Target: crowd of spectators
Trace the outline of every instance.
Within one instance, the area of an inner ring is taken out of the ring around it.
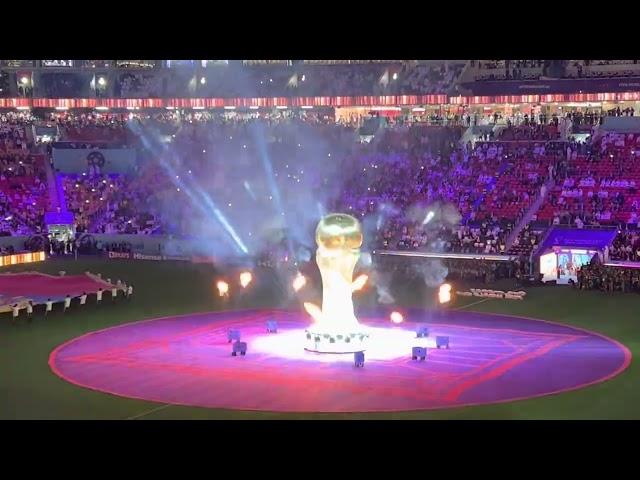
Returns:
[[[173,95],[185,94],[192,95],[232,97],[237,96],[319,96],[405,94],[445,94],[453,87],[464,66],[459,62],[449,65],[441,64],[437,65],[405,62],[390,63],[370,63],[354,65],[320,65],[308,64],[286,65],[246,66],[239,69],[225,66],[206,70],[202,72],[200,77],[178,73],[167,78],[166,90]]]
[[[544,77],[551,76],[557,78],[573,79],[578,78],[604,78],[633,77],[639,75],[638,60],[579,60],[561,61],[539,60],[471,60],[470,64],[474,71],[475,81],[516,80],[534,80]]]
[[[411,263],[399,257],[385,256],[377,256],[375,261],[378,268],[392,278],[387,278],[389,289],[393,294],[393,284],[406,285],[407,281],[419,280],[424,281],[431,286],[437,286],[446,280],[476,284],[480,283],[489,284],[501,280],[512,280],[516,286],[521,286],[528,273],[528,263],[520,259],[499,261],[495,260],[479,259],[472,261],[451,258],[445,259],[416,259]]]
[[[4,236],[17,235],[28,235],[42,231],[43,217],[47,200],[46,180],[40,159],[32,154],[29,149],[31,142],[27,133],[27,128],[34,119],[30,114],[20,113],[1,113],[0,118],[0,235]]]
[[[63,98],[103,96],[111,94],[121,98],[157,98],[166,96],[183,97],[205,96],[222,97],[263,96],[297,96],[411,94],[445,94],[453,87],[464,66],[462,62],[431,64],[403,61],[372,62],[346,65],[303,63],[235,66],[219,65],[200,70],[193,68],[167,70],[143,67],[151,64],[140,61],[119,63],[120,72],[115,76],[113,88],[103,83],[97,84],[93,73],[80,71],[43,71],[36,76],[35,87],[39,95],[51,98]],[[18,84],[20,96],[30,96],[33,91],[33,81]],[[4,89],[8,94],[9,74],[2,71],[0,96],[4,95]],[[107,64],[102,61],[94,61],[92,67],[107,68]]]
[[[86,113],[75,115],[65,113],[61,114],[57,113],[51,115],[49,120],[57,125],[60,133],[60,142],[66,142],[69,148],[85,148],[102,143],[113,145],[121,144],[126,144],[130,139],[127,126],[128,116],[123,114],[112,114]]]
[[[538,214],[538,219],[553,219],[553,223],[573,222],[576,226],[623,221],[636,226],[640,201],[635,188],[640,180],[633,167],[640,136],[608,133],[589,143],[559,142],[554,122],[507,126],[497,141],[460,145],[461,126],[438,127],[396,122],[377,132],[371,143],[360,143],[357,125],[339,124],[319,114],[303,117],[220,117],[198,111],[178,118],[170,111],[139,122],[141,128],[165,127],[171,133],[171,143],[148,151],[149,159],[132,175],[104,176],[95,172],[77,176],[66,176],[63,183],[68,207],[75,215],[78,232],[184,235],[211,212],[194,207],[194,200],[188,193],[195,181],[204,194],[209,195],[231,215],[251,208],[251,199],[272,197],[272,189],[261,175],[255,176],[255,158],[268,157],[287,208],[296,194],[324,194],[325,206],[349,212],[375,225],[371,237],[376,248],[433,250],[464,253],[509,254],[525,258],[538,246],[543,232],[526,227],[507,250],[507,238],[517,220],[539,194],[545,194],[545,181],[553,176],[559,184]],[[11,150],[0,154],[1,182],[0,197],[1,229],[12,234],[30,234],[41,230],[46,186],[28,151],[17,151],[13,142]],[[68,141],[87,142],[131,130],[126,116],[59,115],[55,118]],[[631,233],[613,243],[610,258],[634,259],[637,254],[637,234]],[[1,131],[13,141],[20,139],[21,122],[9,118]],[[245,238],[251,225],[242,225],[242,215],[234,216],[234,224]],[[326,178],[329,164],[339,176]]]
[[[119,76],[115,91],[117,96],[125,98],[137,97],[150,98],[157,98],[163,96],[163,86],[162,77],[149,73],[140,73],[128,72]]]
[[[572,144],[568,146],[563,167],[558,169],[556,176],[557,182],[556,186],[550,193],[549,198],[538,214],[538,219],[553,220],[553,224],[572,224],[580,228],[586,225],[613,225],[626,224],[634,227],[638,224],[640,212],[640,195],[637,189],[640,179],[636,166],[636,153],[640,153],[640,135],[632,134],[607,133],[589,144]]]
[[[542,75],[546,74],[549,64],[546,60],[470,60],[471,67],[475,69],[475,81],[511,80],[515,79],[522,80],[537,79]]]
[[[29,114],[19,113],[7,112],[5,113],[0,113],[0,152],[14,150],[27,150],[31,143],[27,134],[27,127],[31,125],[33,121],[33,117]]]
[[[556,124],[534,123],[526,122],[521,125],[514,125],[510,124],[500,132],[498,140],[507,141],[520,141],[524,140],[529,141],[552,141],[557,140],[561,137]]]
[[[145,201],[154,185],[147,185],[146,188],[123,175],[95,175],[86,174],[64,176],[63,185],[67,207],[75,216],[77,233],[126,234],[138,234],[145,235],[161,233],[160,228],[155,217],[145,209]]]
[[[407,69],[400,79],[399,92],[421,94],[435,94],[448,92],[452,87],[462,71],[463,65],[456,64],[447,68],[443,65],[438,66],[424,65],[417,65],[411,69]]]
[[[610,293],[617,292],[625,293],[630,292],[640,293],[640,269],[633,269],[608,266],[603,265],[597,262],[593,262],[580,268],[577,273],[577,281],[572,285],[581,290],[597,290]]]
[[[609,257],[611,260],[634,261],[640,261],[640,231],[620,231],[609,248]]]
[[[4,71],[0,71],[0,98],[4,97],[8,97],[12,94],[10,87],[10,76],[9,72]]]
[[[62,72],[45,72],[40,75],[38,85],[43,87],[45,96],[49,98],[70,98],[80,96],[87,96],[89,89],[89,76],[85,74]]]
[[[536,250],[540,243],[544,234],[544,230],[536,230],[532,228],[531,224],[527,224],[517,235],[508,251],[509,254],[518,256],[528,258],[532,252]]]
[[[544,157],[544,142],[517,147],[515,143],[480,143],[475,147],[457,145],[462,130],[457,127],[434,127],[399,125],[387,129],[369,144],[358,144],[353,127],[315,119],[223,121],[204,116],[183,119],[180,127],[162,160],[164,167],[153,161],[139,172],[138,182],[156,187],[142,202],[132,202],[135,206],[155,204],[156,220],[162,226],[161,231],[179,235],[192,226],[194,213],[189,196],[185,194],[182,177],[197,178],[206,192],[214,192],[218,202],[244,208],[237,189],[243,187],[238,179],[251,178],[249,158],[261,153],[256,147],[254,129],[261,129],[267,139],[265,146],[271,160],[274,174],[283,191],[290,191],[285,182],[301,183],[300,188],[323,193],[327,188],[327,179],[320,178],[329,156],[340,172],[340,194],[329,199],[329,208],[342,209],[362,218],[378,218],[375,245],[385,248],[441,250],[468,253],[505,253],[507,236],[517,217],[538,193],[551,162]],[[495,190],[496,182],[503,177],[523,184],[523,191]],[[327,156],[315,173],[307,155]],[[251,184],[252,194],[259,195],[269,191],[268,185]],[[323,148],[304,150],[311,138]],[[433,223],[425,222],[428,206],[434,211]],[[305,162],[305,173],[295,171],[296,162]],[[126,232],[126,224],[131,218],[125,215],[122,220]],[[236,159],[231,166],[226,161],[227,157]],[[98,231],[95,226],[89,226],[89,231]],[[499,197],[486,196],[492,192]]]
[[[29,177],[19,176],[7,178],[2,175],[0,179],[0,236],[8,236],[29,235],[41,232],[43,228],[43,222],[47,204],[47,192],[45,183],[36,176]]]
[[[638,76],[640,72],[637,68],[638,60],[571,60],[569,64],[564,78],[607,78],[630,77]]]

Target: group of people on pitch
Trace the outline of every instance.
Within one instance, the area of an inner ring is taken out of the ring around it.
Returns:
[[[20,315],[20,310],[25,309],[28,321],[32,321],[35,306],[30,299],[28,302],[20,304],[16,303],[11,306],[13,323],[17,322]],[[111,285],[111,298],[113,303],[117,300],[119,291],[122,291],[125,299],[130,300],[133,294],[133,286],[118,280],[116,284]],[[70,294],[67,294],[63,301],[63,313],[66,313],[72,306],[72,299],[78,298],[78,307],[84,307],[87,303],[88,295],[86,291],[80,295],[72,298]],[[53,313],[53,309],[54,301],[49,297],[45,303],[44,315],[45,317]],[[96,297],[96,305],[102,304],[103,296],[108,289],[99,288],[95,293]],[[107,279],[107,283],[111,284],[111,279]]]

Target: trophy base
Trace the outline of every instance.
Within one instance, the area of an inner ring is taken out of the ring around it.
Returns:
[[[365,351],[367,346],[369,336],[368,333],[360,332],[333,334],[322,332],[323,333],[307,329],[305,332],[306,337],[305,346],[305,350],[318,353],[325,353],[344,354]]]

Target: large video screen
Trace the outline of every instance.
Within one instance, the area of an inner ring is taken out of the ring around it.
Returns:
[[[543,276],[543,281],[546,282],[555,280],[559,284],[567,284],[570,280],[577,281],[577,272],[583,265],[588,264],[596,253],[595,251],[579,249],[564,249],[558,252],[551,252],[540,256],[540,272]]]
[[[570,280],[577,281],[577,271],[584,265],[590,263],[593,254],[571,251],[568,252],[562,252],[558,254],[558,283],[568,283]]]
[[[557,255],[553,252],[548,253],[540,256],[540,273],[543,275],[542,282],[557,281]]]

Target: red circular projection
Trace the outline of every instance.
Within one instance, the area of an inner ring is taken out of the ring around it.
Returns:
[[[303,333],[310,321],[303,313],[261,310],[209,313],[157,319],[115,327],[85,335],[61,345],[51,353],[49,363],[55,373],[71,383],[110,394],[171,404],[231,409],[288,412],[373,412],[435,409],[509,401],[571,390],[606,380],[622,372],[630,364],[631,354],[625,346],[598,334],[541,320],[457,311],[405,310],[405,322],[396,326],[389,321],[390,310],[359,315],[361,322],[370,328],[371,340],[363,368],[355,368],[352,355],[327,355],[305,352]],[[232,346],[227,339],[228,329],[239,330],[243,341],[247,343],[247,355],[231,356]],[[413,346],[427,347],[427,358],[423,361],[411,359]],[[435,349],[436,336],[449,336],[449,348]],[[278,333],[267,333],[267,320],[276,320]],[[428,327],[428,338],[416,338],[417,327]]]

